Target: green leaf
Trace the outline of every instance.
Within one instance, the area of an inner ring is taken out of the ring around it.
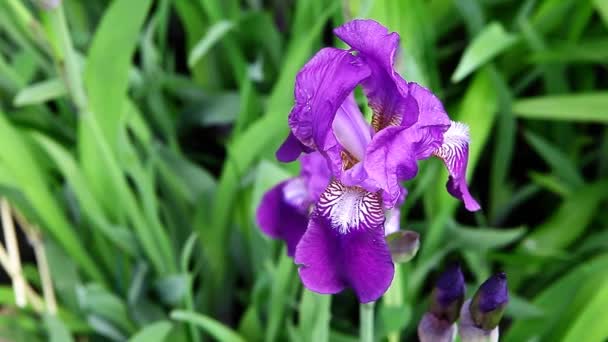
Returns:
[[[599,13],[606,27],[608,27],[608,0],[593,0],[592,2],[596,9]]]
[[[453,225],[449,225],[447,240],[455,244],[464,250],[485,250],[503,247],[520,239],[526,232],[525,227],[512,228],[508,229],[485,228],[481,227],[477,228],[468,227]]]
[[[541,97],[520,99],[514,102],[512,110],[517,115],[524,118],[537,119],[590,122],[608,123],[608,92],[597,92],[597,93],[545,96]]]
[[[500,23],[494,22],[489,24],[482,30],[465,50],[457,67],[451,78],[452,82],[459,82],[478,68],[513,45],[518,40],[515,36],[506,32]]]
[[[57,316],[46,314],[44,317],[44,321],[45,327],[47,331],[48,337],[48,341],[53,342],[72,342],[73,340],[69,332],[66,327],[63,323]]]
[[[583,186],[566,199],[550,218],[534,229],[530,235],[521,243],[521,248],[530,252],[546,250],[559,250],[565,248],[582,235],[594,216],[601,202],[608,197],[608,181]]]
[[[121,298],[110,292],[97,284],[93,284],[77,288],[78,298],[81,308],[86,312],[97,315],[125,331],[134,332],[134,326],[129,318],[127,308]]]
[[[600,342],[605,341],[608,337],[608,325],[606,324],[605,313],[608,306],[608,279],[604,278],[604,282],[597,285],[593,295],[587,302],[583,309],[577,315],[574,319],[574,321],[563,339],[565,341],[595,341]]]
[[[503,337],[505,342],[514,342],[535,340],[560,341],[571,341],[571,339],[566,339],[561,335],[569,327],[576,322],[577,318],[581,317],[580,312],[588,307],[593,313],[597,307],[591,306],[596,299],[605,306],[606,269],[608,268],[608,255],[604,254],[587,261],[581,264],[560,278],[554,280],[538,295],[534,299],[532,303],[547,314],[536,318],[517,320]],[[605,320],[597,322],[597,318],[585,317],[583,323],[596,324],[586,326],[590,331],[599,332],[605,329]],[[583,341],[601,341],[604,339],[591,340],[584,337]],[[574,329],[574,334],[578,334],[580,327]],[[602,313],[597,317],[605,317]]]
[[[168,321],[159,321],[145,326],[140,330],[132,337],[127,341],[132,342],[161,342],[165,341],[171,331],[173,327],[172,323]]]
[[[171,275],[160,278],[155,284],[155,288],[160,297],[162,302],[168,305],[177,305],[181,300],[184,296],[187,290],[187,275],[183,274],[174,274],[176,275]]]
[[[569,183],[573,187],[579,187],[584,184],[584,180],[579,172],[575,163],[570,159],[558,148],[554,146],[540,136],[535,134],[530,131],[526,131],[524,134],[526,140],[534,149],[551,167],[553,172],[559,176],[563,180]]]
[[[38,83],[29,86],[19,91],[15,97],[13,104],[18,107],[27,105],[40,104],[63,96],[68,92],[62,79],[54,78]]]
[[[140,31],[152,2],[151,0],[118,0],[111,2],[104,14],[94,36],[88,54],[84,76],[84,81],[88,97],[88,107],[99,123],[101,130],[112,147],[118,142],[118,128],[124,113],[125,97],[127,93],[129,76],[133,55],[138,42]]]
[[[190,52],[188,59],[188,66],[191,68],[195,66],[200,59],[204,57],[209,50],[229,32],[235,27],[234,23],[226,20],[222,20],[210,26],[208,30],[204,36],[196,43]]]
[[[175,310],[170,313],[171,319],[178,321],[186,322],[194,324],[198,326],[218,341],[245,342],[243,338],[234,331],[220,322],[208,316],[190,311]]]

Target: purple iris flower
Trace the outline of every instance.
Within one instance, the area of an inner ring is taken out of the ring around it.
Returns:
[[[377,300],[388,288],[393,278],[394,268],[389,249],[384,238],[386,213],[402,203],[407,193],[400,182],[414,178],[418,171],[417,161],[435,156],[443,160],[450,174],[447,186],[449,193],[464,201],[467,210],[478,210],[479,206],[469,193],[465,179],[469,139],[467,126],[450,120],[441,103],[430,91],[415,83],[407,83],[393,68],[400,37],[373,20],[355,20],[335,29],[334,33],[350,46],[350,50],[327,48],[320,50],[298,73],[294,92],[295,104],[289,116],[290,134],[277,152],[277,158],[284,162],[295,161],[302,153],[322,156],[331,175],[328,179],[329,185],[317,196],[309,197],[315,205],[308,219],[308,226],[302,229],[305,213],[289,228],[296,215],[287,217],[258,213],[258,220],[267,234],[284,239],[292,252],[295,244],[295,261],[299,266],[300,277],[307,288],[320,293],[336,293],[348,287],[353,289],[362,303]],[[281,183],[267,195],[261,207],[291,212],[280,199],[289,183]],[[373,112],[371,123],[365,121],[353,95],[357,86],[361,87]],[[274,198],[275,206],[264,204]],[[280,221],[282,229],[268,229],[277,226]]]

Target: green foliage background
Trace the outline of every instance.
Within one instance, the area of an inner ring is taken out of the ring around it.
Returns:
[[[493,271],[506,270],[512,298],[501,327],[503,341],[605,341],[608,337],[608,209],[608,30],[608,0],[352,0],[245,1],[231,0],[63,0],[59,7],[47,6],[55,1],[1,0],[0,5],[0,194],[38,230],[46,251],[59,307],[57,316],[34,306],[16,310],[10,281],[0,286],[0,336],[14,340],[71,340],[196,341],[200,339],[228,341],[356,341],[358,323],[355,298],[348,292],[331,298],[302,290],[293,264],[277,242],[264,238],[254,223],[254,211],[264,190],[297,172],[297,165],[279,165],[273,153],[286,135],[295,74],[318,48],[336,43],[329,29],[355,17],[372,18],[402,35],[398,69],[406,79],[428,86],[443,100],[452,118],[470,124],[472,140],[469,168],[471,188],[484,210],[470,215],[444,191],[447,176],[438,161],[425,162],[416,181],[407,184],[410,193],[403,210],[402,227],[420,231],[422,246],[414,261],[399,266],[396,282],[376,308],[376,338],[392,340],[415,340],[415,328],[436,275],[448,262],[461,261],[472,293]],[[41,282],[36,262],[26,258],[23,275],[38,294]]]

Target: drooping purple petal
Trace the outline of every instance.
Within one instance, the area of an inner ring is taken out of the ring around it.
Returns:
[[[280,183],[265,193],[257,210],[256,216],[257,222],[263,232],[267,235],[273,238],[280,239],[286,242],[288,255],[293,256],[297,245],[305,231],[308,224],[307,204],[304,198],[306,194],[298,193],[300,185],[301,179],[294,178]]]
[[[407,91],[407,82],[394,70],[394,59],[399,46],[399,37],[397,33],[389,33],[385,27],[373,20],[353,20],[335,29],[334,33],[354,50],[358,52],[358,56],[368,65],[371,71],[371,76],[362,82],[362,87],[369,101],[370,106],[374,112],[372,125],[376,132],[386,127],[400,125],[408,127],[417,121],[417,113],[408,110]]]
[[[472,211],[478,211],[480,207],[476,200],[470,194],[466,181],[466,172],[468,160],[469,148],[469,127],[462,123],[452,121],[450,128],[444,134],[443,145],[432,153],[443,160],[450,175],[447,185],[448,192],[453,196],[463,201],[467,210]]]
[[[316,292],[330,294],[337,293],[347,287],[352,288],[361,302],[376,301],[388,288],[393,278],[394,268],[389,250],[384,238],[384,216],[381,200],[377,195],[355,187],[346,187],[334,180],[321,197],[311,217],[309,226],[296,249],[295,262],[300,266],[299,273],[305,287]]]
[[[310,148],[304,145],[290,132],[286,139],[276,152],[275,155],[277,159],[282,162],[290,162],[295,161],[299,157],[302,152],[308,153],[308,152],[312,151]]]
[[[333,120],[338,110],[346,98],[353,90],[360,81],[369,76],[369,68],[349,52],[334,48],[324,48],[317,53],[300,71],[297,76],[294,94],[296,99],[295,104],[289,116],[289,124],[295,137],[305,146],[322,151],[326,150],[326,140],[331,131]]]
[[[368,123],[364,120],[363,116],[355,101],[353,93],[351,93],[345,100],[338,110],[332,125],[333,132],[337,140],[344,149],[359,161],[364,158],[365,150],[371,139],[371,128]]]

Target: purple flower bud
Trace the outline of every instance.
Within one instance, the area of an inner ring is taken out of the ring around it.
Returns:
[[[464,279],[459,265],[454,265],[446,270],[439,278],[433,291],[431,298],[431,305],[430,312],[437,318],[452,323],[458,319],[460,308],[464,299],[465,292]]]
[[[456,324],[443,320],[437,318],[434,314],[426,313],[422,318],[418,326],[418,335],[420,342],[453,342],[456,332]]]
[[[485,330],[492,330],[498,325],[508,302],[508,292],[506,274],[502,272],[492,276],[481,285],[472,300],[470,312],[473,320],[478,327]]]
[[[397,231],[386,236],[386,240],[388,244],[391,255],[394,262],[401,263],[409,262],[417,253],[420,243],[418,233],[413,231],[405,230],[403,231]]]
[[[460,336],[462,342],[498,342],[499,336],[499,329],[498,327],[488,330],[480,329],[473,320],[471,313],[471,299],[465,301],[460,312],[460,319],[458,323],[458,333]]]

